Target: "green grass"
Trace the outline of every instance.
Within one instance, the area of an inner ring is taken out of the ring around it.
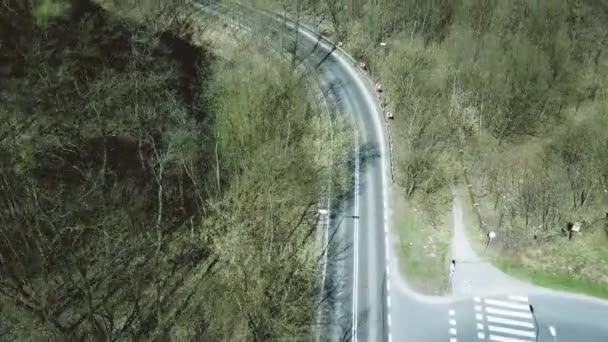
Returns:
[[[566,247],[572,247],[574,243],[568,243],[551,249],[546,247],[536,253],[539,258],[527,257],[523,261],[521,256],[529,256],[525,251],[515,256],[504,255],[491,246],[484,254],[485,242],[485,237],[479,228],[479,224],[472,208],[466,189],[460,188],[458,192],[463,204],[463,213],[469,239],[476,252],[487,257],[492,264],[504,272],[514,277],[539,286],[564,291],[585,294],[591,296],[608,299],[608,287],[599,282],[584,278],[575,277],[565,272],[551,271],[559,266],[556,262],[564,262],[564,256],[570,254]],[[562,257],[556,257],[561,250]],[[550,269],[540,269],[543,262],[542,266]]]
[[[452,223],[450,212],[448,211],[441,225],[435,229],[425,220],[422,212],[406,206],[405,200],[401,197],[394,202],[399,216],[395,218],[396,230],[399,240],[397,246],[400,266],[410,284],[417,290],[426,294],[442,294],[446,292],[447,286],[447,265],[451,239]],[[400,193],[395,196],[403,196]]]
[[[601,298],[608,299],[608,287],[585,279],[580,279],[574,278],[570,275],[562,273],[553,273],[545,271],[536,270],[523,266],[515,261],[508,258],[498,257],[492,260],[493,264],[503,271],[518,278],[524,279],[528,280],[534,284],[544,287],[560,290],[585,294]]]

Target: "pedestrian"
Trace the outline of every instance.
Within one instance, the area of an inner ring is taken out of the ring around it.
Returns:
[[[454,275],[455,271],[455,266],[456,262],[453,258],[451,261],[449,277],[450,281],[451,281]]]

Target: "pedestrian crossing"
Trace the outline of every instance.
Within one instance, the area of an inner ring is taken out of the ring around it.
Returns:
[[[534,317],[529,305],[527,297],[521,296],[508,296],[502,297],[485,298],[474,297],[474,304],[477,333],[477,337],[479,341],[509,342],[532,342],[536,341],[536,327]]]

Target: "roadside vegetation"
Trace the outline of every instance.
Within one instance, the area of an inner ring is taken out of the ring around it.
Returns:
[[[350,147],[343,122],[334,124],[334,144],[329,144],[326,111],[315,103],[318,89],[303,81],[290,64],[241,41],[231,41],[231,53],[218,55],[213,33],[223,29],[207,18],[195,14],[180,1],[14,1],[0,0],[0,284],[0,334],[3,340],[136,340],[263,341],[293,338],[308,340],[317,328],[317,308],[333,294],[319,298],[322,255],[318,239],[318,201],[325,196],[331,170],[336,197],[350,185],[346,169]]]
[[[598,295],[592,288],[608,287],[608,100],[607,95],[608,55],[608,33],[604,24],[608,18],[608,7],[604,2],[591,0],[571,1],[425,1],[396,0],[374,1],[303,0],[294,2],[285,10],[329,34],[359,60],[366,62],[370,74],[384,85],[388,109],[394,113],[397,176],[396,183],[402,188],[409,205],[423,210],[429,227],[442,217],[450,202],[453,184],[467,184],[479,229],[475,233],[484,238],[489,230],[496,231],[495,251],[498,266],[508,271],[514,269],[504,265],[520,265],[515,275],[531,278],[538,274],[546,274],[544,285]],[[274,2],[261,0],[253,3],[269,6]]]

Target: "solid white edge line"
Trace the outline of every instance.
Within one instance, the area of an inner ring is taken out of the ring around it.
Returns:
[[[375,104],[373,106],[375,114],[379,114],[376,100],[373,99],[370,94],[369,87],[366,87],[364,81],[360,78],[359,74],[366,75],[354,68],[352,64],[345,61],[345,59],[350,57],[353,62],[355,60],[347,54],[343,53],[344,56],[338,56],[337,60],[343,67],[343,68],[353,76],[359,87],[362,90],[368,104]],[[381,150],[380,157],[382,161],[382,188],[384,205],[388,198],[387,193],[387,189],[385,173],[386,169],[386,149],[384,135],[382,129],[381,130],[382,125],[378,116],[379,115],[372,115],[375,124],[378,136],[381,140],[380,148]],[[301,33],[309,38],[318,38],[313,35],[312,31],[304,26],[300,26]],[[331,43],[319,39],[318,41],[319,45],[330,51],[332,50],[330,45]],[[390,341],[391,338],[390,328],[387,333]],[[322,36],[315,32],[316,35],[322,37]],[[388,222],[384,222],[385,227]],[[294,25],[289,24],[290,28]],[[338,52],[342,50],[338,48]],[[371,81],[369,77],[367,81]],[[355,74],[352,73],[354,69]],[[356,334],[354,341],[356,341]]]
[[[356,76],[355,78],[360,88],[366,90],[363,92],[367,100],[366,102],[375,104],[374,109],[375,114],[379,114],[377,103],[371,97],[369,87],[365,87],[365,82],[356,74],[362,74],[366,76],[344,60],[345,58],[353,61],[355,60],[342,50],[344,57],[338,56],[337,60],[352,76]],[[382,165],[383,170],[382,175],[383,199],[385,205],[388,198],[387,193],[386,178],[384,173],[386,164],[386,147],[384,143],[384,138],[383,132],[380,128],[381,124],[379,121],[378,115],[373,115],[373,118],[376,123],[376,130],[380,129],[379,137],[383,143],[380,144]],[[328,40],[318,33],[311,30],[306,27],[301,25],[299,28],[300,33],[310,38],[314,38],[313,33],[326,40]],[[353,341],[357,341],[356,330],[356,311],[353,310]],[[330,46],[331,42],[325,42],[320,39],[319,38],[318,43],[327,50],[330,51]],[[357,238],[358,232],[358,221],[355,221],[355,238]],[[356,288],[357,284],[357,269],[355,269],[354,287]],[[389,342],[393,339],[392,338],[389,328],[387,332]],[[353,296],[353,303],[356,307],[357,301],[356,296]],[[384,223],[385,232],[388,232],[386,219]],[[290,23],[285,23],[290,27],[294,28],[294,25]],[[353,75],[352,71],[354,68],[356,75]],[[367,77],[368,82],[372,81]],[[337,51],[341,51],[339,47]],[[356,211],[358,217],[358,209]],[[356,249],[355,252],[359,253]]]

